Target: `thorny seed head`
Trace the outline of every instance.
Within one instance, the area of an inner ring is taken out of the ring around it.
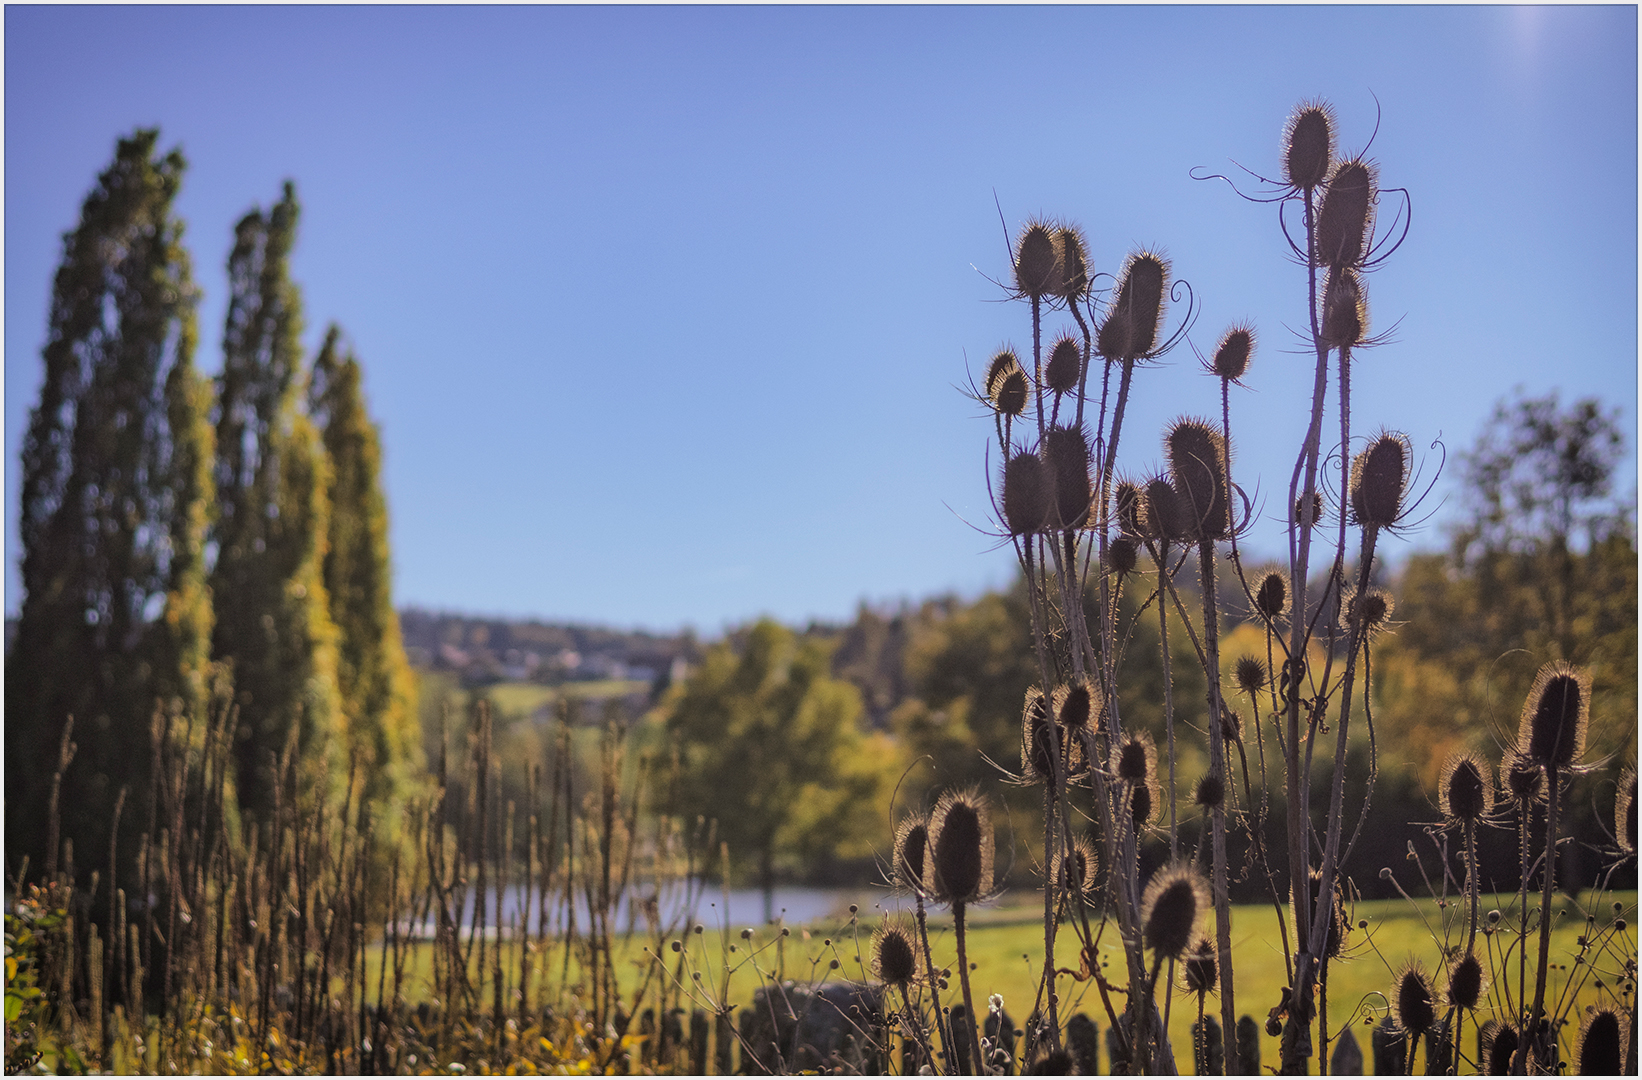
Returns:
[[[1407,438],[1400,433],[1382,430],[1353,461],[1350,480],[1350,506],[1359,525],[1385,528],[1395,525],[1400,518],[1402,501],[1409,475],[1410,448]]]
[[[1534,802],[1543,801],[1546,795],[1542,768],[1531,760],[1518,747],[1506,751],[1501,763],[1501,782],[1514,804],[1521,808]]]
[[[1129,256],[1120,275],[1116,293],[1106,321],[1101,327],[1100,343],[1102,355],[1109,359],[1133,360],[1146,357],[1156,348],[1169,272],[1168,263],[1158,253],[1142,250]],[[1112,332],[1108,341],[1108,324],[1112,324]],[[1113,325],[1113,318],[1120,318],[1123,322]]]
[[[1207,937],[1200,937],[1184,958],[1184,978],[1186,989],[1193,994],[1205,995],[1216,991],[1218,979],[1218,954],[1213,944]]]
[[[885,984],[904,987],[916,979],[918,964],[914,933],[902,917],[891,917],[882,921],[873,938],[872,970]]]
[[[1050,511],[1050,524],[1058,528],[1079,529],[1087,522],[1093,495],[1088,443],[1084,433],[1079,427],[1054,426],[1047,431],[1044,441],[1044,459],[1054,487],[1054,501]]]
[[[1072,1073],[1074,1062],[1071,1052],[1063,1048],[1060,1050],[1050,1050],[1024,1069],[1022,1075],[1068,1075]]]
[[[1395,607],[1394,599],[1389,592],[1379,589],[1370,589],[1360,594],[1355,592],[1345,597],[1342,606],[1346,621],[1351,626],[1359,629],[1366,634],[1373,635],[1386,628]]]
[[[1148,535],[1148,526],[1145,520],[1143,495],[1139,487],[1131,481],[1120,481],[1116,486],[1114,498],[1116,513],[1122,532],[1130,536],[1143,537]]]
[[[1130,813],[1132,826],[1138,835],[1144,832],[1151,823],[1158,810],[1158,800],[1154,784],[1135,784],[1130,794]]]
[[[1334,118],[1332,106],[1320,100],[1301,104],[1291,115],[1285,126],[1283,148],[1285,175],[1291,185],[1302,190],[1316,187],[1327,177],[1332,155]]]
[[[1430,979],[1418,961],[1409,962],[1396,977],[1393,998],[1393,1010],[1397,1025],[1403,1032],[1418,1037],[1431,1030],[1436,1021],[1435,996]]]
[[[1003,475],[1003,507],[1005,524],[1011,535],[1018,536],[1036,534],[1045,528],[1049,518],[1052,496],[1051,479],[1040,455],[1021,451],[1007,461]]]
[[[1450,755],[1443,765],[1439,785],[1439,807],[1445,818],[1455,823],[1473,823],[1491,813],[1493,802],[1493,778],[1491,769],[1481,756],[1473,752],[1458,752]]]
[[[1141,731],[1126,736],[1113,753],[1112,770],[1121,780],[1135,784],[1148,784],[1154,779],[1156,771],[1156,752],[1154,743],[1149,733]]]
[[[930,874],[933,895],[939,902],[950,904],[974,902],[990,894],[993,887],[993,842],[989,803],[972,789],[945,793],[937,803],[930,822],[932,856]]]
[[[1509,1075],[1512,1070],[1512,1060],[1519,1046],[1519,1036],[1516,1027],[1490,1019],[1479,1032],[1479,1059],[1484,1075]]]
[[[1324,291],[1321,336],[1325,344],[1334,349],[1357,347],[1364,339],[1369,325],[1369,315],[1365,287],[1356,272],[1348,267],[1330,269]]]
[[[1194,789],[1194,804],[1210,812],[1223,804],[1225,793],[1224,779],[1218,773],[1210,772],[1200,777]]]
[[[1107,554],[1107,564],[1111,570],[1121,573],[1129,573],[1134,571],[1138,562],[1138,549],[1134,540],[1127,536],[1120,536],[1109,542]]]
[[[1056,231],[1056,239],[1062,254],[1062,273],[1059,297],[1073,303],[1088,293],[1089,285],[1087,243],[1080,228],[1074,225],[1063,225]]]
[[[1375,167],[1359,158],[1339,164],[1330,176],[1317,217],[1314,231],[1316,265],[1330,267],[1355,266],[1361,264],[1371,227],[1376,189],[1376,172]]]
[[[1074,679],[1058,698],[1058,721],[1072,733],[1087,729],[1103,707],[1102,692],[1086,675]]]
[[[1621,1018],[1615,1010],[1603,1007],[1588,1012],[1581,1026],[1577,1072],[1586,1076],[1619,1075],[1623,1072],[1624,1059]]]
[[[921,814],[910,814],[903,818],[896,831],[894,842],[894,872],[897,883],[906,888],[919,892],[926,890],[926,858],[928,843],[928,820]]]
[[[1155,478],[1147,483],[1145,494],[1145,519],[1153,536],[1162,540],[1177,541],[1187,539],[1191,528],[1188,508],[1174,487],[1164,478]]]
[[[1079,342],[1070,335],[1063,335],[1053,343],[1044,370],[1044,383],[1055,393],[1063,394],[1071,391],[1077,386],[1081,368],[1081,350]]]
[[[1095,343],[1097,352],[1109,362],[1123,359],[1130,351],[1129,344],[1131,337],[1130,325],[1131,321],[1127,313],[1114,309],[1108,309],[1107,315],[1097,329]]]
[[[1638,784],[1636,768],[1629,766],[1622,771],[1618,784],[1615,811],[1615,834],[1622,848],[1627,852],[1635,853],[1637,846],[1637,792]]]
[[[1322,523],[1324,512],[1324,503],[1321,491],[1314,491],[1312,499],[1311,528],[1315,528]],[[1292,522],[1297,527],[1301,525],[1302,518],[1303,496],[1296,500]]]
[[[1141,902],[1141,921],[1146,945],[1163,957],[1179,958],[1191,942],[1199,919],[1210,906],[1209,890],[1200,875],[1188,864],[1174,863],[1157,871],[1145,889]]]
[[[1236,325],[1229,329],[1223,336],[1209,365],[1209,370],[1218,377],[1233,381],[1239,381],[1248,369],[1254,345],[1254,333],[1251,327],[1244,325]]]
[[[1559,659],[1545,665],[1539,671],[1529,691],[1519,723],[1518,748],[1533,762],[1544,767],[1562,769],[1572,765],[1583,756],[1589,716],[1590,675]]]
[[[1245,655],[1235,663],[1235,681],[1238,688],[1243,694],[1254,695],[1266,686],[1267,672],[1263,661],[1253,655]]]
[[[1075,892],[1080,894],[1086,899],[1092,899],[1096,892],[1096,874],[1098,867],[1098,858],[1094,847],[1084,836],[1074,839],[1071,856],[1068,858],[1063,848],[1057,846],[1052,861],[1051,878],[1056,887],[1068,894]]]
[[[1223,740],[1229,744],[1242,744],[1243,724],[1242,717],[1238,712],[1222,702],[1221,709],[1221,732]]]
[[[1221,434],[1208,422],[1194,418],[1182,418],[1173,424],[1166,435],[1165,444],[1173,487],[1183,506],[1189,539],[1219,540],[1229,538],[1231,525],[1226,485],[1227,449]]]
[[[1256,607],[1267,618],[1274,619],[1280,616],[1287,610],[1288,599],[1287,576],[1280,571],[1272,569],[1262,576],[1256,591]]]
[[[1347,913],[1341,883],[1337,877],[1334,889],[1328,943],[1326,949],[1326,956],[1332,959],[1341,955],[1351,931],[1351,923]],[[1309,910],[1314,911],[1322,890],[1322,874],[1320,869],[1313,869],[1308,876],[1308,898]],[[1382,871],[1382,877],[1389,877],[1387,871]]]
[[[1061,248],[1057,242],[1056,229],[1047,222],[1035,220],[1029,222],[1021,233],[1016,250],[1015,273],[1017,289],[1021,295],[1037,299],[1058,294],[1064,285]]]
[[[1033,687],[1026,692],[1022,724],[1022,777],[1031,784],[1053,780],[1055,771],[1055,750],[1051,735],[1050,703],[1046,699],[1041,689]]]
[[[1005,415],[1017,417],[1023,413],[1029,397],[1029,387],[1024,373],[1015,354],[1011,350],[1003,349],[993,359],[989,367],[986,383],[986,394],[996,410]]]
[[[1476,1008],[1482,996],[1486,981],[1486,974],[1482,964],[1474,953],[1468,951],[1450,967],[1447,991],[1448,1004],[1462,1009],[1471,1010]]]

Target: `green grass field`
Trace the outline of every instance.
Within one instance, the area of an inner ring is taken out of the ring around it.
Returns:
[[[681,954],[663,945],[667,980],[672,981],[681,958],[683,991],[706,1009],[722,994],[728,960],[730,1002],[744,1006],[760,983],[778,975],[801,982],[869,977],[871,922],[842,913],[835,922],[793,928],[784,940],[774,928],[755,929],[749,941],[733,926],[728,939],[716,926],[684,936]],[[1418,959],[1433,976],[1440,996],[1445,980],[1438,968],[1444,944],[1464,946],[1463,905],[1423,902],[1417,910],[1400,900],[1358,903],[1344,956],[1331,964],[1328,1020],[1331,1033],[1353,1024],[1370,1072],[1372,1060],[1365,1016],[1376,1022],[1386,1009],[1394,974],[1409,959]],[[1637,956],[1636,893],[1610,894],[1599,899],[1589,892],[1584,899],[1598,919],[1585,960],[1576,964],[1577,940],[1585,931],[1585,911],[1560,897],[1552,944],[1553,970],[1547,994],[1551,1002],[1572,1002],[1564,1012],[1575,1029],[1586,1005],[1613,1000],[1625,962]],[[1017,902],[1001,909],[979,910],[968,943],[976,1008],[984,1013],[988,996],[999,993],[1018,1028],[1032,1012],[1043,956],[1041,909]],[[1288,981],[1273,907],[1240,906],[1233,910],[1234,987],[1238,1015],[1252,1015],[1262,1025]],[[616,943],[617,974],[627,1001],[650,976],[642,1008],[653,1003],[659,979],[650,958],[654,942],[634,937]],[[1177,988],[1170,1007],[1170,1030],[1181,1072],[1192,1072],[1190,1027],[1196,1016],[1196,998]],[[1061,1015],[1088,1012],[1103,1031],[1109,1024],[1094,985],[1060,977]],[[1461,1053],[1474,1058],[1478,1027],[1506,1001],[1497,983],[1487,990],[1487,1006],[1465,1021]],[[956,964],[950,916],[931,917],[931,946],[937,966]],[[413,1001],[429,997],[426,946],[418,946],[407,972],[406,997]],[[562,953],[555,949],[535,959],[535,970],[550,972],[546,990],[550,999],[561,987]],[[1490,970],[1502,970],[1501,954],[1515,936],[1478,934],[1479,948],[1491,951]],[[1101,944],[1110,978],[1123,981],[1113,924]],[[1075,967],[1076,938],[1066,925],[1057,944],[1057,965]],[[1483,898],[1483,911],[1496,906],[1510,915],[1515,895]],[[1277,1040],[1262,1034],[1262,1061],[1269,1066],[1277,1060]],[[962,1002],[956,973],[941,1003]],[[1626,929],[1612,930],[1615,900],[1623,905]],[[1575,1036],[1571,1029],[1562,1037],[1565,1059],[1573,1055]],[[1210,995],[1204,1011],[1218,1016],[1219,999]],[[568,982],[574,987],[581,974],[572,962]],[[1528,994],[1532,996],[1532,949],[1537,937],[1531,939]],[[510,962],[516,972],[517,951],[509,949]],[[1415,1070],[1423,1071],[1423,1051]]]

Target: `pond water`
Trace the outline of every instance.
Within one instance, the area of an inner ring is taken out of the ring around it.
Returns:
[[[664,931],[679,931],[694,923],[713,931],[729,927],[732,931],[764,925],[764,895],[757,889],[732,889],[726,894],[721,886],[697,884],[690,888],[677,882],[656,892],[641,894],[631,891],[613,912],[613,928],[620,932],[649,929],[656,920]],[[786,886],[774,890],[774,921],[790,926],[840,926],[850,919],[849,905],[857,905],[862,915],[871,917],[911,908],[910,900],[880,888],[821,888]],[[529,933],[539,933],[544,920],[539,896],[533,894],[527,902],[522,887],[510,886],[502,894],[504,933],[516,932],[522,915]],[[568,914],[562,894],[548,897],[545,924],[548,933],[564,932]],[[413,937],[433,937],[436,920],[430,917],[402,924],[402,932]],[[476,889],[467,890],[460,922],[465,930],[473,924]],[[590,925],[589,907],[584,896],[575,902],[574,922],[583,931]],[[485,923],[494,931],[495,891],[489,890]]]

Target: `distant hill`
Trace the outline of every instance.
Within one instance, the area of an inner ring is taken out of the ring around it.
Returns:
[[[535,682],[550,685],[568,682],[603,680],[641,680],[655,684],[671,682],[699,657],[700,647],[691,633],[667,636],[584,625],[551,624],[533,620],[510,620],[430,612],[413,608],[400,611],[401,630],[409,661],[417,669],[455,673],[466,686],[502,682]]]

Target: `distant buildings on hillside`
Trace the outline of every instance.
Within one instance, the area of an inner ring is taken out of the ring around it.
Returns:
[[[657,691],[684,677],[699,650],[692,635],[661,636],[642,632],[624,632],[595,627],[475,618],[409,609],[400,613],[402,634],[410,663],[419,669],[452,672],[467,686],[480,686],[498,682],[536,682],[548,685],[595,681],[643,681]]]

